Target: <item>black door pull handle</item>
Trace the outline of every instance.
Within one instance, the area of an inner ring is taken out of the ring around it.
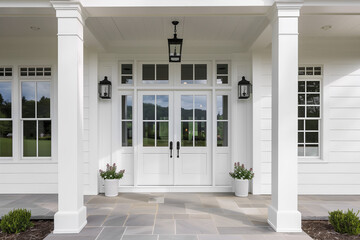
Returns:
[[[178,142],[177,140],[177,158],[179,158],[180,144],[179,140]]]
[[[173,150],[173,143],[174,142],[170,141],[170,158],[172,158]]]

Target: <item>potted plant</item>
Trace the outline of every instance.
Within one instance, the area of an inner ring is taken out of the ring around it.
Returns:
[[[235,195],[238,196],[242,197],[246,197],[248,196],[249,188],[249,180],[253,179],[254,175],[254,174],[251,167],[249,170],[245,168],[244,164],[240,165],[239,161],[238,163],[234,163],[234,172],[229,172],[230,176],[235,179]]]
[[[106,166],[106,171],[100,170],[99,169],[100,175],[105,181],[105,185],[104,183],[105,189],[105,196],[109,197],[113,197],[118,195],[118,191],[119,179],[121,179],[123,177],[125,170],[121,170],[118,172],[116,172],[117,167],[115,163],[112,166],[108,164]]]

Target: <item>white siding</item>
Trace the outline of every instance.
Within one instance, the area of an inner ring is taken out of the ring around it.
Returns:
[[[343,40],[326,40],[318,41],[312,40],[300,41],[299,56],[299,64],[320,64],[324,66],[323,82],[322,117],[322,146],[323,150],[320,159],[303,161],[299,159],[299,194],[360,194],[360,56],[360,47],[358,41],[342,39]],[[261,72],[254,81],[254,100],[262,103],[254,106],[254,116],[258,115],[260,119],[254,127],[254,137],[258,133],[258,137],[254,142],[253,154],[257,153],[258,158],[254,158],[254,165],[258,166],[258,173],[260,173],[258,193],[267,194],[271,192],[271,54],[268,50],[254,54],[254,64],[253,68]]]
[[[5,193],[57,193],[57,175],[56,128],[57,124],[56,119],[56,91],[53,92],[52,99],[53,115],[52,121],[53,129],[52,136],[53,156],[51,160],[23,160],[20,155],[21,131],[19,118],[20,104],[20,90],[18,82],[18,67],[21,65],[51,65],[53,77],[52,82],[52,86],[56,86],[56,61],[57,63],[56,51],[57,47],[56,42],[56,38],[27,39],[15,38],[0,38],[0,65],[9,65],[13,67],[13,99],[12,103],[13,119],[13,130],[14,134],[13,139],[14,154],[13,159],[9,160],[0,159],[0,194]]]

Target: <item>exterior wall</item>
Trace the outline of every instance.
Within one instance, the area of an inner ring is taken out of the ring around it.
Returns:
[[[57,84],[57,42],[56,38],[25,39],[13,38],[0,38],[0,65],[13,66],[12,92],[13,132],[13,159],[0,159],[0,193],[57,193],[58,172],[57,155],[57,117],[56,100],[57,92],[56,88]],[[21,127],[19,118],[20,114],[20,87],[18,73],[18,68],[22,65],[48,65],[52,66],[52,97],[52,156],[51,160],[45,160],[39,159],[27,160],[21,159],[20,153],[21,139]],[[84,123],[83,142],[84,158],[83,174],[84,194],[97,194],[97,171],[98,167],[97,160],[91,157],[89,135],[90,131],[89,122],[89,101],[93,101],[89,96],[89,84],[93,70],[94,58],[91,60],[91,51],[85,51],[84,76]],[[97,58],[95,58],[95,66],[97,69]],[[96,100],[97,95],[92,94]],[[97,81],[94,85],[97,86]],[[96,127],[93,128],[97,131]]]
[[[124,178],[119,182],[124,191],[137,191],[132,187],[137,185],[137,165],[136,143],[133,148],[122,148],[120,144],[120,134],[119,124],[120,106],[119,102],[121,94],[133,94],[133,123],[133,142],[137,135],[137,120],[134,112],[137,110],[135,102],[137,101],[137,93],[130,88],[118,90],[119,68],[119,63],[132,61],[135,67],[139,61],[167,61],[167,56],[151,54],[146,55],[128,54],[104,54],[99,57],[99,72],[98,79],[100,80],[107,76],[112,83],[113,89],[113,95],[111,101],[99,100],[98,106],[99,112],[99,166],[104,168],[107,163],[117,163],[120,169],[127,169]],[[230,138],[231,152],[222,151],[218,149],[213,151],[214,156],[213,173],[215,180],[212,185],[213,189],[207,191],[215,191],[216,187],[231,186],[232,182],[228,174],[232,167],[232,162],[239,161],[246,164],[250,167],[251,163],[251,137],[251,101],[241,101],[237,100],[237,83],[241,76],[245,76],[251,81],[251,60],[248,54],[187,54],[187,59],[182,61],[197,61],[201,60],[212,61],[228,61],[230,64],[232,84],[231,91],[230,122],[231,126],[229,132]],[[151,190],[168,191],[172,191],[168,188],[156,188]],[[136,78],[139,70],[134,69],[134,78]],[[100,178],[100,187],[103,181]],[[103,191],[101,187],[99,191]],[[179,188],[176,189],[183,191]]]
[[[9,65],[13,67],[12,94],[13,130],[13,158],[8,160],[0,159],[0,193],[57,193],[57,174],[56,131],[57,127],[56,118],[56,79],[57,53],[56,38],[27,39],[13,38],[0,38],[0,65]],[[21,65],[48,65],[52,66],[52,121],[52,160],[43,160],[39,159],[27,160],[21,159],[20,152],[21,141],[20,108],[20,88],[18,74],[18,67]]]
[[[299,64],[312,64],[323,65],[322,100],[322,127],[321,132],[322,150],[320,159],[299,159],[299,194],[360,194],[360,74],[359,41],[355,39],[322,40],[308,39],[300,41],[299,52]],[[256,173],[255,194],[271,194],[271,61],[271,52],[265,51],[254,53],[253,58],[254,90],[254,107],[253,111],[254,125],[253,129],[254,143],[254,165]]]

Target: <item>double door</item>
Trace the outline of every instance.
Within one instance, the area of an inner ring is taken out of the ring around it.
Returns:
[[[179,185],[187,186],[192,185],[211,185],[211,156],[210,152],[211,146],[211,133],[210,92],[188,91],[143,91],[138,94],[139,117],[138,120],[139,138],[138,153],[138,185],[164,186]]]

